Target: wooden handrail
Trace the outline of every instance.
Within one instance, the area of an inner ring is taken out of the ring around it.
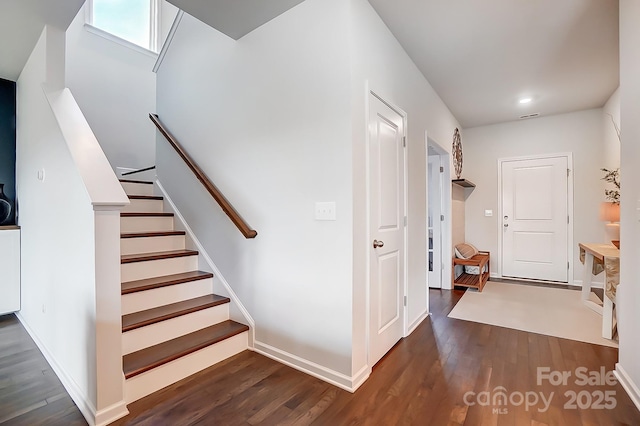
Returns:
[[[156,114],[148,114],[151,120],[160,132],[172,146],[219,205],[244,236],[247,238],[256,238],[257,232],[250,227],[219,190],[210,180],[204,172],[190,156],[168,130],[163,125]]]

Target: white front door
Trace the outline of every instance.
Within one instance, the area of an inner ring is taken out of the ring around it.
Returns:
[[[441,159],[440,155],[429,155],[428,160],[428,282],[430,288],[442,288],[442,263],[441,256],[442,252],[441,235],[442,222],[441,217],[442,213],[441,176]]]
[[[502,237],[502,276],[562,282],[568,282],[568,159],[565,155],[557,157],[507,161],[502,162],[501,176],[502,194],[502,216],[500,221]]]
[[[402,116],[375,96],[370,93],[369,136],[370,232],[370,280],[369,361],[372,366],[386,354],[403,335],[404,259],[404,155],[403,147],[404,121]]]

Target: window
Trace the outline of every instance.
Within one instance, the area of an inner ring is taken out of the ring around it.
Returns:
[[[157,52],[158,26],[159,17],[158,8],[158,0],[89,0],[88,22],[91,26],[146,49]]]

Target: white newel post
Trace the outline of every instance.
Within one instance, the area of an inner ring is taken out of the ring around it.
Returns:
[[[120,267],[120,210],[125,206],[121,205],[94,205],[95,239],[96,332],[96,373],[97,395],[95,421],[95,425],[105,425],[128,414],[124,394],[124,377],[122,363],[121,292]]]

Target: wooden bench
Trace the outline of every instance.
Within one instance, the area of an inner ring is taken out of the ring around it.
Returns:
[[[480,251],[479,253],[469,259],[453,258],[452,279],[454,285],[477,288],[480,293],[488,280],[490,275],[490,252]],[[480,272],[478,275],[463,273],[456,278],[455,273],[455,269],[456,265],[467,266],[477,266]],[[486,265],[486,270],[484,273],[483,271]]]

